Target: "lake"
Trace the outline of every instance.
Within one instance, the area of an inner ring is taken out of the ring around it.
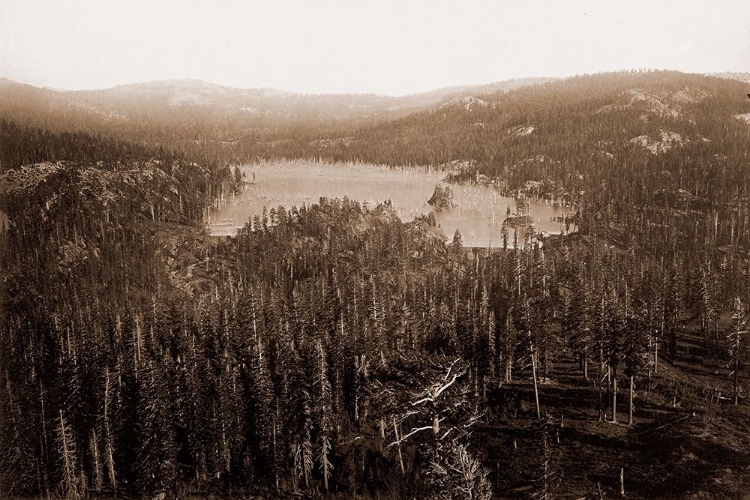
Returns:
[[[220,236],[232,235],[250,219],[256,215],[260,216],[264,207],[268,210],[281,205],[288,209],[317,203],[320,197],[337,198],[347,197],[372,206],[390,199],[402,221],[409,221],[419,214],[427,214],[434,208],[427,203],[437,184],[450,186],[453,191],[456,208],[436,213],[436,219],[450,240],[457,228],[460,232],[465,247],[502,247],[502,226],[509,206],[512,213],[516,213],[516,200],[501,195],[493,186],[470,184],[446,184],[441,181],[446,172],[415,169],[395,169],[384,166],[361,164],[327,164],[296,160],[263,163],[242,166],[249,184],[244,192],[229,197],[225,205],[211,212],[207,221],[211,235]],[[552,234],[564,232],[564,224],[555,218],[574,213],[570,208],[531,201],[529,205],[529,216],[533,219],[536,230]],[[525,232],[524,227],[518,227],[518,238],[522,243]],[[512,246],[513,228],[509,228],[509,246]]]

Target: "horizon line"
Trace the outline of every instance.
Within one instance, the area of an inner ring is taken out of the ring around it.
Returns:
[[[175,77],[119,83],[110,86],[81,88],[65,88],[50,86],[41,86],[11,78],[7,76],[0,76],[0,78],[17,84],[29,86],[40,89],[63,93],[84,92],[94,92],[112,90],[124,87],[175,82],[190,82],[208,85],[233,90],[250,91],[254,90],[273,91],[291,95],[320,96],[367,95],[396,98],[422,95],[445,90],[489,86],[509,82],[525,80],[563,80],[581,77],[609,74],[636,72],[674,72],[689,74],[709,76],[732,75],[750,75],[750,71],[733,71],[691,72],[665,68],[631,68],[629,69],[609,70],[587,73],[579,73],[562,76],[520,76],[479,83],[460,83],[407,93],[381,93],[373,91],[319,92],[309,92],[289,90],[269,86],[243,87],[214,82],[192,77],[181,78]]]

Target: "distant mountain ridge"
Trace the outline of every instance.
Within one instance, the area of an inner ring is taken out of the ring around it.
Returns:
[[[122,85],[100,90],[63,91],[36,87],[0,78],[0,118],[16,119],[33,126],[45,126],[28,119],[32,116],[40,117],[46,114],[81,115],[77,118],[121,122],[147,119],[181,123],[199,121],[225,127],[236,127],[240,128],[306,124],[364,124],[399,118],[452,100],[509,90],[532,84],[549,82],[549,77],[511,80],[483,85],[470,85],[444,88],[424,93],[397,97],[372,94],[298,94],[266,88],[244,89],[229,87],[197,80],[166,80]]]

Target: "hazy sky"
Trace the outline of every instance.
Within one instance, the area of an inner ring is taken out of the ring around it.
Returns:
[[[0,0],[0,76],[39,86],[71,89],[111,87],[118,84],[173,78],[193,78],[242,88],[269,87],[304,93],[369,92],[398,95],[460,84],[487,83],[516,77],[569,75],[633,68],[675,69],[693,72],[736,71],[750,72],[750,0],[675,1],[455,0],[396,1],[238,0],[89,0]]]

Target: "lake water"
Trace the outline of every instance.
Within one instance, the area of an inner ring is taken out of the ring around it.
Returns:
[[[386,166],[327,164],[299,161],[283,161],[242,166],[250,184],[245,191],[229,198],[224,206],[211,212],[208,219],[210,234],[217,236],[232,235],[250,219],[256,215],[260,216],[264,206],[268,210],[283,205],[288,211],[292,206],[311,205],[317,203],[320,197],[337,198],[347,197],[372,206],[390,199],[402,221],[409,221],[419,214],[427,214],[434,208],[427,203],[437,184],[446,185],[442,180],[444,172],[409,169],[392,169]],[[513,198],[501,196],[494,187],[470,184],[461,185],[449,184],[453,191],[456,208],[436,213],[436,219],[450,240],[457,229],[461,232],[464,246],[475,247],[502,247],[502,226],[508,207],[515,213],[517,204]],[[572,209],[556,205],[530,202],[529,213],[537,230],[556,235],[564,231],[564,224],[553,218],[572,214]],[[523,227],[518,227],[518,238],[522,243],[525,232]],[[509,228],[509,246],[512,246],[513,228]]]

